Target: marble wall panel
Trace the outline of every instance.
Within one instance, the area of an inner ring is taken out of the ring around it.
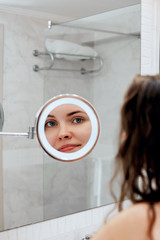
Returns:
[[[37,47],[43,46],[43,41],[42,37],[46,22],[43,20],[39,20],[33,17],[29,17],[13,14],[1,13],[0,18],[0,24],[4,24],[4,47],[3,70],[3,104],[5,117],[5,121],[3,131],[12,132],[28,132],[29,125],[33,127],[36,113],[44,102],[43,97],[43,76],[35,74],[32,69],[35,60],[32,54],[33,49]],[[30,140],[25,137],[11,137],[5,136],[1,138],[3,142],[2,160],[3,172],[3,188],[4,228],[7,229],[43,220],[43,153],[36,140]]]

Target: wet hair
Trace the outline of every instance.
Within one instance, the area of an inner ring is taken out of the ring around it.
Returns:
[[[150,76],[145,76],[137,75],[129,87],[124,97],[124,101],[121,110],[121,120],[118,150],[116,156],[116,165],[115,172],[111,180],[111,184],[117,175],[121,166],[121,168],[123,173],[120,197],[118,204],[119,211],[122,210],[123,201],[127,198],[131,200],[133,203],[146,202],[150,205],[149,214],[150,223],[148,233],[152,240],[151,232],[155,219],[154,203],[160,201],[160,75]]]

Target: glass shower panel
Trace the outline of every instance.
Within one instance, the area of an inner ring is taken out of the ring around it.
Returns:
[[[49,219],[54,218],[100,206],[113,203],[113,198],[109,191],[109,181],[113,173],[114,165],[114,158],[116,151],[119,122],[119,112],[125,90],[135,75],[140,73],[140,4],[128,7],[119,9],[78,20],[59,25],[53,25],[51,29],[45,30],[45,45],[50,38],[50,47],[52,48],[52,41],[62,45],[58,48],[59,54],[68,48],[74,54],[81,54],[79,50],[78,46],[88,47],[92,50],[92,54],[98,58],[94,59],[79,58],[75,59],[75,56],[60,56],[54,60],[52,69],[44,72],[44,101],[46,101],[54,96],[67,93],[80,95],[90,101],[97,111],[99,115],[101,123],[101,132],[99,141],[94,150],[86,157],[79,161],[73,162],[62,162],[54,160],[44,153],[44,219]],[[119,183],[118,180],[114,187],[117,197],[119,192]],[[45,66],[50,65],[50,57],[45,55]],[[77,48],[70,49],[70,44],[76,44]]]

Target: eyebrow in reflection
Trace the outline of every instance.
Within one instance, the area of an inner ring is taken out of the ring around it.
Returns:
[[[75,114],[80,113],[87,114],[85,112],[81,111],[75,111],[73,112],[72,112],[68,114],[67,115],[67,116],[71,116]]]
[[[46,117],[56,117],[54,115],[50,115],[50,114]]]
[[[75,112],[68,113],[67,116],[71,116],[78,113],[82,113],[86,115],[87,115],[85,112],[81,111],[73,111]],[[50,114],[46,117],[50,117],[55,118],[55,116]]]

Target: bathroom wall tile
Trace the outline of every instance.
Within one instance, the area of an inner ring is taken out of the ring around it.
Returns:
[[[0,240],[9,240],[8,236],[8,232],[7,231],[5,232],[0,232]],[[16,240],[17,240],[17,239],[16,238]]]
[[[141,52],[141,73],[142,75],[159,73],[159,60],[158,62],[159,56],[159,49],[157,52],[157,48],[159,48],[159,30],[160,26],[159,15],[160,2],[158,1],[146,0],[142,0],[141,2],[141,6],[142,12],[141,10],[142,15],[141,22],[142,26],[141,30],[141,47],[142,45]]]
[[[50,221],[46,221],[42,223],[40,223],[40,230],[39,234],[40,232],[39,240],[42,240],[46,238],[46,239],[51,237],[52,235],[51,236],[52,233],[51,228]]]
[[[65,229],[66,217],[60,217],[62,218],[58,218],[57,221],[58,222],[57,226],[58,234],[62,234],[65,233]]]
[[[101,208],[99,209],[100,208],[95,208],[92,212],[92,219],[93,225],[101,225],[101,224],[103,220],[102,219]]]
[[[0,240],[31,240],[29,239],[36,240],[59,240],[64,239],[75,240],[79,239],[79,240],[83,239],[86,235],[93,235],[100,227],[103,223],[104,219],[103,216],[109,212],[114,205],[115,204],[111,204],[106,206],[86,211],[82,213],[78,213],[60,218],[51,220],[22,227],[16,229],[3,232],[0,233]],[[128,207],[130,205],[129,201],[125,201],[124,207]],[[113,212],[112,216],[117,213]]]
[[[92,225],[92,221],[93,217],[92,214],[92,210],[88,210],[86,211],[85,212],[85,226],[87,227]]]
[[[33,238],[33,236],[32,225],[29,226],[21,227],[17,229],[17,240],[29,240]]]
[[[40,223],[35,223],[37,224],[33,224],[32,227],[32,234],[33,232],[32,237],[33,239],[31,240],[41,240],[41,230],[42,224]]]
[[[77,217],[77,226],[79,226],[79,228],[84,228],[86,225],[86,215],[85,211],[81,212],[80,212]]]
[[[71,213],[70,218],[68,221],[68,217],[67,220],[68,222],[70,220],[70,225],[71,231],[72,231],[76,230],[78,226],[77,223],[77,212],[76,214],[72,214]]]
[[[8,235],[8,239],[6,240],[17,240],[17,229],[11,229],[13,230],[9,230],[7,231]]]
[[[54,236],[50,238],[46,238],[45,240],[74,240],[75,238],[75,233],[73,232],[69,232],[71,233],[59,234],[56,236]]]
[[[58,233],[58,223],[57,219],[54,219],[50,220],[51,236],[56,236]]]
[[[73,227],[72,222],[73,220],[72,215],[69,215],[65,217],[65,232],[67,233],[72,232],[74,228]]]
[[[93,226],[84,227],[86,228],[77,229],[77,231],[75,231],[75,239],[73,240],[81,240],[87,236],[91,236],[94,235],[95,232],[99,229],[99,225],[91,225]]]

